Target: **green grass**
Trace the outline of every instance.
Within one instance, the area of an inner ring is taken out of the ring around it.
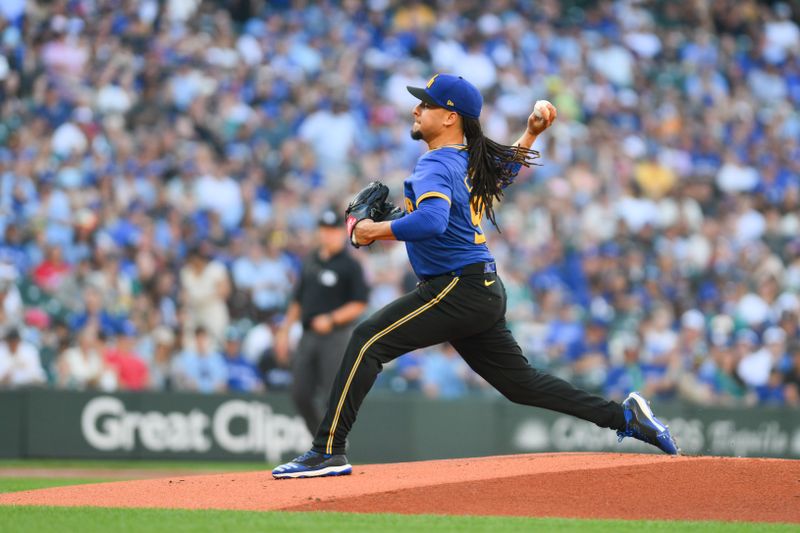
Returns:
[[[96,477],[91,475],[91,470],[125,470],[129,469],[151,471],[157,476],[159,471],[164,471],[166,476],[168,472],[205,473],[268,470],[272,467],[264,463],[246,462],[208,462],[186,461],[139,461],[121,460],[39,459],[25,460],[0,460],[0,473],[5,469],[42,469],[46,470],[75,469],[85,470],[85,476],[79,477],[0,477],[0,493],[39,489],[54,486],[61,486],[126,480],[122,471],[120,477]]]
[[[346,532],[427,531],[469,533],[485,532],[490,533],[511,532],[548,531],[591,533],[615,533],[620,531],[693,532],[782,532],[797,531],[796,526],[784,525],[706,522],[637,521],[601,520],[545,519],[382,514],[306,513],[136,509],[31,507],[0,507],[0,520],[4,532],[51,532],[78,531],[82,533],[104,533],[111,531],[116,533],[163,532],[168,533],[233,531],[237,533],[256,532],[311,532],[315,533]]]
[[[224,472],[231,471],[250,471],[271,469],[271,465],[261,462],[224,462],[220,461],[212,462],[184,461],[120,460],[57,459],[0,459],[0,471],[4,468],[39,468],[48,469],[52,468],[121,469],[157,470],[216,471]]]
[[[106,478],[28,478],[12,477],[4,478],[0,477],[0,493],[4,493],[31,490],[50,487],[96,483],[114,481]]]

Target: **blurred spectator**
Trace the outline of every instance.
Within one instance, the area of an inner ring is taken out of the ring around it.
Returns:
[[[18,330],[13,329],[7,332],[3,341],[0,345],[0,388],[15,388],[43,384],[45,380],[45,374],[40,362],[39,353],[35,346],[22,340]]]
[[[769,375],[768,380],[762,385],[754,387],[757,398],[759,403],[769,405],[775,405],[780,406],[785,405],[787,401],[786,394],[786,389],[783,382],[783,377],[778,370],[772,370]]]
[[[646,395],[652,395],[661,392],[665,389],[666,367],[649,363],[640,360],[641,346],[639,339],[633,335],[626,335],[618,340],[622,358],[621,363],[613,366],[609,369],[604,388],[604,392],[609,398],[622,399],[629,393],[633,391],[640,391]]]
[[[584,329],[578,318],[576,306],[564,305],[559,309],[559,315],[548,323],[548,334],[545,341],[549,348],[549,357],[551,361],[563,364],[568,364],[579,358],[585,349],[584,342]]]
[[[425,356],[421,351],[415,351],[398,358],[386,365],[384,373],[379,374],[377,386],[383,385],[387,386],[390,390],[397,392],[421,392],[423,388],[422,379],[423,370],[422,363]]]
[[[267,352],[274,349],[275,330],[277,329],[277,316],[270,313],[256,314],[261,320],[250,328],[245,335],[242,341],[242,353],[245,358],[252,363],[258,364]]]
[[[223,225],[226,230],[231,230],[238,226],[244,214],[244,208],[240,185],[231,177],[225,173],[219,163],[208,161],[207,166],[207,173],[197,179],[194,192],[198,207],[208,209],[218,214]],[[212,159],[212,155],[207,155],[206,159]]]
[[[173,358],[175,351],[176,336],[172,330],[165,326],[160,326],[154,330],[152,335],[154,343],[154,348],[151,361],[149,362],[150,388],[164,391],[173,389],[172,378]]]
[[[767,346],[757,349],[757,334],[750,330],[742,330],[737,335],[737,346],[743,346],[743,354],[737,366],[737,374],[746,385],[756,388],[767,385],[772,369],[775,365],[775,355]],[[783,345],[782,330],[776,328],[772,328],[765,332],[765,343]],[[771,335],[767,340],[767,333]]]
[[[7,264],[0,264],[0,335],[5,335],[8,329],[20,326],[23,319],[24,308],[22,299],[19,291],[14,282],[16,275],[14,267]]]
[[[277,360],[274,349],[271,347],[264,352],[262,357],[258,361],[257,365],[259,374],[263,380],[265,387],[267,391],[285,391],[290,389],[293,381],[293,375],[290,369],[281,366]]]
[[[55,245],[51,245],[46,248],[44,260],[33,270],[32,275],[34,282],[42,289],[53,294],[58,289],[63,282],[70,271],[70,266],[64,261],[61,247]]]
[[[38,347],[42,366],[47,374],[47,379],[49,384],[54,384],[57,379],[57,360],[59,355],[72,345],[75,336],[66,323],[62,320],[51,321],[46,322],[42,321],[44,326],[40,328],[36,326],[27,328],[24,331],[27,337],[31,339],[31,343]],[[35,315],[41,316],[41,315],[34,310]]]
[[[665,367],[676,352],[678,345],[678,336],[672,329],[673,316],[671,310],[665,307],[658,307],[652,313],[649,320],[645,321],[642,326],[642,330],[644,343],[641,358],[643,362],[656,366]]]
[[[104,308],[102,292],[94,286],[87,286],[83,292],[83,310],[73,315],[70,319],[69,325],[72,331],[79,331],[87,328],[91,328],[97,331],[102,335],[106,337],[114,337],[123,330],[123,320],[114,316]]]
[[[262,243],[255,239],[248,244],[247,255],[236,259],[232,266],[232,275],[234,286],[237,290],[242,291],[250,304],[253,313],[268,311],[274,312],[286,308],[288,294],[291,288],[291,272],[289,263],[282,257],[279,249],[273,244],[268,246],[266,254]]]
[[[149,385],[149,367],[135,351],[136,341],[136,331],[130,324],[126,324],[119,335],[112,342],[107,342],[103,351],[105,364],[113,369],[116,375],[117,382],[121,390],[128,390],[137,391],[146,389]]]
[[[605,381],[609,356],[609,351],[607,339],[607,323],[600,319],[592,319],[587,325],[585,337],[583,344],[583,349],[572,358],[572,377],[575,383],[581,386],[595,390],[599,389]]]
[[[325,179],[325,186],[331,190],[336,190],[345,186],[350,172],[349,163],[351,152],[356,140],[359,128],[356,120],[349,108],[349,104],[342,96],[334,97],[329,109],[320,109],[311,113],[300,125],[298,132],[299,138],[305,141],[316,157],[318,166],[322,169]],[[335,131],[335,135],[330,134]]]
[[[122,259],[116,251],[108,251],[98,259],[98,268],[87,275],[86,283],[94,287],[102,297],[103,307],[116,316],[124,316],[129,315],[132,309],[136,289],[133,277],[123,270]]]
[[[741,402],[744,398],[746,391],[745,385],[736,373],[737,359],[736,353],[731,349],[725,346],[717,346],[712,349],[712,355],[714,363],[714,370],[711,378],[715,395],[716,402],[725,405],[734,405]]]
[[[190,249],[187,255],[187,264],[180,270],[181,297],[186,315],[183,325],[186,330],[193,331],[199,327],[210,333],[215,341],[221,341],[228,324],[229,316],[226,301],[230,293],[230,284],[228,274],[223,264],[209,258],[199,245]]]
[[[787,403],[795,406],[800,405],[800,348],[795,347],[788,360],[787,367],[785,370],[784,380],[786,384],[785,392]]]
[[[173,360],[172,377],[172,383],[175,390],[192,391],[206,393],[223,392],[227,390],[228,373],[224,358],[214,347],[214,342],[206,328],[199,327],[194,330],[194,338],[191,346],[185,346],[182,352]]]
[[[241,351],[241,333],[233,327],[229,327],[225,335],[225,342],[223,354],[225,358],[225,363],[227,367],[227,390],[233,392],[260,392],[264,390],[264,386],[258,374],[257,368],[244,357]]]
[[[69,348],[60,354],[57,361],[57,384],[61,387],[80,390],[100,390],[109,391],[117,389],[117,378],[113,370],[108,368],[101,352],[97,331],[88,326],[77,335],[77,344]]]
[[[471,370],[467,364],[449,344],[443,344],[427,350],[421,360],[421,383],[424,394],[429,398],[456,399],[466,395],[468,391],[467,384]]]
[[[691,309],[686,311],[681,315],[680,328],[677,341],[677,352],[684,364],[691,364],[702,361],[708,353],[708,348],[705,338],[706,330],[705,317],[698,309]]]

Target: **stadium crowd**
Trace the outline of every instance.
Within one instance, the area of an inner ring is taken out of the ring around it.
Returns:
[[[441,71],[464,75],[481,89],[486,99],[482,120],[487,135],[504,143],[515,139],[537,99],[549,99],[559,108],[559,120],[538,143],[541,166],[523,170],[498,210],[500,233],[485,226],[509,294],[509,322],[532,364],[617,399],[631,391],[706,404],[800,405],[800,36],[797,5],[749,0],[648,1],[380,0],[305,1],[97,0],[4,0],[0,5],[0,331],[0,388],[42,384],[73,389],[124,390],[269,391],[284,388],[292,376],[272,358],[271,343],[304,256],[313,248],[317,214],[328,204],[341,209],[353,192],[375,177],[389,184],[396,198],[423,146],[408,137],[414,100],[405,90]],[[488,390],[450,348],[441,346],[405,356],[384,369],[379,387],[449,398]],[[414,284],[402,245],[380,244],[353,252],[369,275],[373,310]]]

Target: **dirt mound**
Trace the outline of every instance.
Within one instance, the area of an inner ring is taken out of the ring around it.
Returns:
[[[236,473],[108,483],[46,489],[0,495],[0,505],[33,505],[268,510],[420,513],[642,519],[728,520],[800,523],[800,461],[645,455],[576,453],[572,454],[542,454],[357,466],[350,477],[275,481],[269,472]]]

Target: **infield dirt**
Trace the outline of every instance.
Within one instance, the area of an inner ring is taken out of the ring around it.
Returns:
[[[269,471],[174,477],[53,488],[0,495],[0,505],[29,505],[305,511],[340,511],[344,512],[638,519],[714,520],[800,523],[800,461],[787,460],[618,454],[569,453],[521,455],[374,465],[356,465],[352,476],[319,479],[273,480]]]

